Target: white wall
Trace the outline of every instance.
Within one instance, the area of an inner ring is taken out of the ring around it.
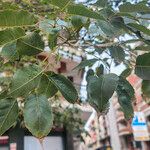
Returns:
[[[41,150],[45,149],[43,150],[64,150],[63,147],[63,141],[62,137],[56,136],[46,137],[43,142],[43,149],[42,149],[42,147],[39,141],[39,140],[32,136],[25,136],[24,139],[24,150]]]
[[[120,139],[119,136],[117,127],[116,120],[115,111],[113,107],[112,101],[110,99],[110,108],[108,114],[109,124],[110,136],[111,140],[110,138],[111,142],[111,145],[113,149],[114,150],[122,150],[121,147]]]

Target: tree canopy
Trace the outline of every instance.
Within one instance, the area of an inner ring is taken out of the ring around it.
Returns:
[[[150,78],[150,29],[150,9],[148,1],[134,1],[130,2],[118,1],[114,2],[109,0],[100,0],[94,1],[88,0],[83,3],[79,3],[72,0],[36,0],[32,1],[28,0],[16,0],[14,1],[1,1],[0,8],[0,48],[1,46],[0,58],[1,72],[7,74],[6,77],[1,76],[0,85],[1,89],[0,96],[0,135],[6,132],[17,121],[21,114],[25,123],[25,127],[37,138],[43,138],[49,133],[53,123],[53,115],[48,98],[52,97],[59,91],[66,100],[70,103],[77,103],[80,98],[72,82],[64,76],[47,69],[50,64],[45,60],[38,59],[37,55],[45,51],[45,47],[49,48],[48,55],[54,55],[55,59],[54,64],[60,61],[60,55],[59,50],[67,46],[69,50],[72,48],[76,51],[73,53],[81,52],[83,60],[75,69],[83,69],[88,66],[86,78],[87,82],[87,100],[95,109],[100,115],[109,109],[109,100],[115,91],[118,96],[118,101],[125,115],[126,119],[130,119],[133,115],[133,110],[132,103],[134,99],[134,89],[126,79],[133,72],[143,80],[142,84],[143,95],[149,98]],[[112,64],[118,65],[122,64],[127,68],[120,76],[111,72]],[[20,101],[25,105],[23,106],[18,105]],[[96,69],[91,67],[96,64]]]

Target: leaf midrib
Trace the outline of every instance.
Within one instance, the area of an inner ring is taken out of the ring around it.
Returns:
[[[8,112],[5,116],[5,118],[2,123],[0,127],[1,132],[3,130],[1,130],[4,124],[5,123],[7,118],[14,106],[16,102],[16,100],[14,100],[14,101]]]
[[[19,89],[26,85],[32,81],[36,78],[43,73],[43,69],[42,71],[37,74],[37,75],[32,78],[27,82],[23,84],[8,94],[9,95],[10,95]]]

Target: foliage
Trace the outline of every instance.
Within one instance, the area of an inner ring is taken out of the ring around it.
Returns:
[[[48,70],[50,63],[46,61],[50,54],[54,55],[55,59],[54,65],[59,59],[59,48],[63,49],[66,45],[70,48],[74,48],[78,52],[79,48],[85,54],[92,58],[88,60],[86,59],[74,69],[82,69],[88,66],[89,70],[87,73],[87,92],[89,103],[95,108],[98,113],[102,113],[109,109],[109,100],[115,91],[117,91],[119,102],[127,119],[133,116],[132,100],[134,97],[134,90],[125,78],[135,69],[135,73],[144,80],[150,80],[149,76],[150,72],[149,67],[150,62],[149,53],[142,54],[146,51],[149,51],[150,43],[150,31],[148,28],[150,18],[148,16],[150,12],[148,1],[136,3],[127,3],[117,4],[118,8],[113,7],[114,2],[99,0],[95,3],[89,0],[84,4],[77,4],[72,0],[58,0],[50,0],[30,1],[22,0],[8,2],[2,1],[0,7],[0,43],[1,49],[0,58],[1,72],[6,74],[7,80],[1,78],[1,82],[0,105],[1,109],[0,114],[2,120],[0,126],[0,136],[9,129],[18,119],[18,112],[23,112],[25,125],[36,138],[42,138],[48,134],[52,126],[53,119],[51,109],[48,98],[52,97],[59,91],[66,100],[71,103],[78,103],[78,95],[76,90],[72,83],[64,76]],[[123,64],[129,69],[120,76],[111,73],[110,70],[112,62],[116,65]],[[37,56],[44,51],[45,45],[50,48],[48,56],[42,62]],[[24,107],[18,107],[18,97],[25,103]],[[97,65],[96,71],[93,71],[90,67]],[[133,44],[141,44],[133,49]],[[143,85],[144,90],[147,86]],[[141,55],[138,54],[143,50]],[[145,96],[148,93],[144,92]],[[130,39],[126,38],[127,35]]]

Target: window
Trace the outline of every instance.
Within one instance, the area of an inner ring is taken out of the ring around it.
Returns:
[[[66,64],[66,63],[62,61],[60,63],[60,68],[58,69],[58,73],[61,73],[66,72],[66,67],[67,69]]]

